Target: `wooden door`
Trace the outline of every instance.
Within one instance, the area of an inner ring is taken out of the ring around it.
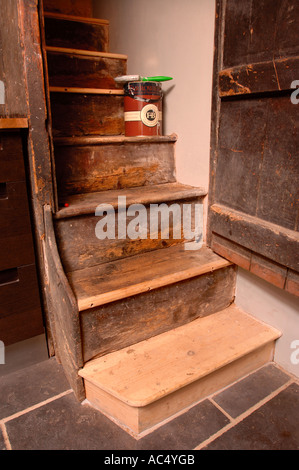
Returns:
[[[211,161],[209,207],[208,242],[216,252],[275,285],[299,296],[299,148],[298,131],[299,93],[295,88],[299,86],[299,2],[295,0],[219,0],[217,4],[215,42]]]

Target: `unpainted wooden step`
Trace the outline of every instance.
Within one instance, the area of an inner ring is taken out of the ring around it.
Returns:
[[[189,250],[183,245],[162,249],[149,253],[145,253],[113,262],[89,267],[85,269],[73,271],[68,273],[69,280],[78,301],[79,312],[81,311],[131,296],[146,292],[209,272],[228,266],[232,263],[217,255],[207,248],[202,248],[198,250]]]
[[[53,136],[75,136],[98,135],[119,135],[124,134],[124,114],[123,91],[112,89],[76,88],[50,87],[50,93]]]
[[[71,196],[67,198],[69,206],[58,211],[55,216],[55,229],[60,255],[65,271],[69,272],[112,261],[137,254],[171,246],[195,239],[195,227],[198,233],[202,228],[203,219],[202,210],[202,198],[207,194],[203,189],[177,183],[155,185],[118,190],[104,191]],[[191,236],[184,230],[184,219],[186,229],[191,228]],[[187,216],[190,211],[191,224]]]
[[[175,166],[174,155],[176,135],[169,136],[137,137],[112,136],[106,137],[97,136],[70,138],[56,138],[54,143],[55,149],[55,155],[56,177],[59,195],[61,203],[68,202],[67,196],[77,194],[160,184],[167,183],[175,181]]]
[[[100,19],[80,17],[46,12],[44,14],[46,46],[69,48],[93,51],[104,52],[109,52],[109,21]]]
[[[50,87],[84,88],[105,89],[122,89],[122,85],[116,83],[114,78],[126,74],[127,66],[127,55],[100,52],[82,51],[74,49],[51,47],[46,47],[49,79]]]
[[[86,363],[79,375],[84,378],[87,398],[89,402],[128,430],[137,434],[141,433],[171,417],[189,407],[208,395],[225,386],[272,360],[275,340],[279,338],[281,332],[258,321],[233,305],[219,312],[197,320],[152,338]]]
[[[180,245],[130,257],[68,274],[69,280],[77,299],[79,308],[84,362],[99,355],[103,355],[143,340],[189,322],[197,318],[211,314],[230,305],[234,300],[235,267],[205,247],[195,251],[186,251],[184,246]]]

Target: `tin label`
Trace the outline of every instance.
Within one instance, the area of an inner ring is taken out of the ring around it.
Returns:
[[[141,120],[143,124],[149,127],[153,127],[157,125],[159,118],[159,112],[158,108],[154,105],[153,104],[149,104],[145,106],[144,106],[142,110],[141,111]]]

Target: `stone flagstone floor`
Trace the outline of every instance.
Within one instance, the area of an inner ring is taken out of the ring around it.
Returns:
[[[61,366],[56,362],[55,357],[4,376],[0,378],[0,450],[120,450],[124,451],[155,450],[299,450],[299,380],[282,370],[273,362],[228,387],[206,398],[183,414],[170,421],[142,438],[137,440],[87,404],[78,403],[64,376]]]

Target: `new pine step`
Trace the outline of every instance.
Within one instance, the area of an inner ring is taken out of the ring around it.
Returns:
[[[235,267],[206,247],[193,251],[185,250],[181,244],[172,247],[141,254],[68,274],[69,281],[75,293],[80,310],[80,320],[82,339],[82,351],[85,362],[97,356],[101,356],[149,338],[225,308],[234,301]]]
[[[206,396],[227,385],[272,360],[274,342],[280,336],[280,332],[264,324],[232,305],[225,309],[207,317],[198,319],[180,327],[89,362],[78,372],[85,380],[86,396],[90,403],[131,431],[138,434],[156,425],[191,406]]]
[[[100,19],[80,17],[46,12],[44,14],[46,46],[79,49],[92,51],[105,52],[109,52],[109,21]]]
[[[167,183],[169,184],[153,185],[69,196],[66,200],[69,206],[62,208],[55,214],[55,230],[61,258],[65,271],[69,272],[122,258],[184,242],[186,238],[183,232],[182,220],[184,203],[190,206],[192,222],[194,227],[195,210],[200,211],[202,204],[202,198],[207,194],[203,189],[177,183]],[[150,204],[157,204],[156,209],[164,210],[165,217],[164,224],[160,219],[160,215],[151,217],[152,211]],[[106,211],[115,212],[109,222],[113,234],[108,237],[104,233],[107,229],[104,225],[108,223]],[[139,207],[131,208],[132,213],[127,214],[126,208],[134,204],[142,204],[142,219],[135,220],[141,212],[135,212]],[[133,235],[127,236],[130,224]],[[95,212],[100,204],[102,212]],[[175,215],[171,215],[174,209]],[[201,205],[196,208],[197,203]],[[172,204],[177,204],[172,208]],[[142,232],[142,236],[137,236]]]
[[[126,74],[127,66],[127,56],[119,54],[104,53],[100,52],[83,51],[72,49],[52,47],[46,47],[49,81],[50,87],[83,88],[106,89],[122,89],[122,86],[115,82],[114,78]]]
[[[174,182],[175,178],[174,148],[176,140],[176,135],[169,136],[141,137],[134,138],[119,136],[103,137],[97,136],[70,138],[56,138],[54,143],[55,151],[56,180],[61,203],[68,202],[67,196],[77,194],[160,184]]]

